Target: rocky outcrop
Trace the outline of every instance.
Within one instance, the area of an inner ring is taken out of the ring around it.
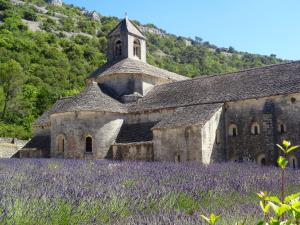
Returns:
[[[47,3],[57,6],[62,6],[63,2],[62,0],[46,0]]]

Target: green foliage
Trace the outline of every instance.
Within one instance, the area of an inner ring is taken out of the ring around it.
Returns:
[[[37,14],[31,9],[27,9],[29,10],[24,11],[24,15],[23,18],[27,20],[34,21],[38,20],[37,19]]]
[[[290,142],[286,140],[283,140],[282,145],[277,144],[277,146],[282,152],[285,156],[279,156],[277,162],[282,171],[281,178],[281,199],[277,196],[272,196],[267,192],[262,192],[256,193],[260,199],[259,204],[264,216],[264,220],[257,223],[257,225],[300,225],[300,192],[289,195],[285,197],[284,194],[284,188],[286,184],[284,182],[284,171],[288,164],[288,160],[286,159],[286,155],[291,152],[299,148],[299,145],[295,146],[291,146]],[[202,215],[200,216],[209,224],[216,224],[221,216],[216,216],[212,213],[210,217]]]
[[[0,26],[0,65],[7,68],[1,74],[2,79],[16,70],[8,71],[9,65],[5,65],[11,60],[21,72],[7,76],[5,82],[0,83],[0,121],[3,125],[1,136],[13,135],[20,138],[31,134],[31,126],[32,122],[62,96],[68,96],[80,92],[84,86],[84,80],[88,74],[106,62],[107,38],[108,33],[117,25],[119,19],[115,17],[102,17],[101,23],[83,15],[82,10],[78,7],[65,4],[61,7],[46,4],[44,0],[26,0],[24,5],[14,5],[8,0],[0,0],[0,20],[4,22]],[[275,56],[261,56],[238,52],[231,48],[226,50],[212,45],[197,37],[195,41],[191,40],[192,45],[187,45],[184,38],[171,35],[160,36],[148,33],[147,38],[147,55],[149,63],[177,73],[193,77],[205,74],[223,73],[251,67],[280,62]],[[22,19],[38,22],[43,32],[31,32]],[[32,4],[45,7],[49,11],[45,14],[39,12]],[[12,133],[11,128],[15,126],[23,128]],[[158,29],[155,25],[148,23],[147,27]],[[6,89],[8,84],[13,88]],[[28,131],[28,135],[24,135],[24,131]]]
[[[208,217],[207,217],[203,215],[200,216],[207,222],[207,223],[212,225],[217,223],[217,222],[221,217],[221,215],[216,216],[215,214],[212,214]]]
[[[0,10],[6,10],[11,8],[12,6],[10,2],[11,1],[4,0],[0,0]]]

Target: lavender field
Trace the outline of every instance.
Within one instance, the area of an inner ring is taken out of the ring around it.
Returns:
[[[217,164],[207,167],[195,164],[154,163],[134,162],[86,161],[64,160],[25,160],[9,159],[0,161],[0,224],[121,224],[175,224],[179,225],[190,224],[202,224],[199,214],[208,214],[212,212],[224,215],[220,224],[234,224],[233,221],[241,221],[247,217],[247,224],[254,224],[261,215],[257,198],[255,193],[261,190],[267,190],[276,195],[279,183],[279,170],[273,167],[261,167],[250,164],[237,164],[231,163]],[[300,171],[287,170],[287,181],[289,185],[288,192],[293,192],[300,189]]]

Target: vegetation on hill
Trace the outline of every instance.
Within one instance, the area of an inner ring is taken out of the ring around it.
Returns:
[[[107,34],[120,20],[115,17],[102,17],[101,22],[95,20],[85,15],[82,8],[64,4],[62,7],[50,5],[41,0],[12,1],[6,0],[0,0],[0,116],[0,136],[8,136],[22,138],[30,138],[32,134],[31,125],[38,116],[52,105],[58,98],[78,93],[84,86],[84,78],[91,72],[106,62]],[[227,72],[253,67],[277,63],[281,61],[273,55],[269,56],[254,55],[235,51],[232,47],[228,49],[220,48],[203,41],[199,37],[193,40],[168,34],[160,30],[164,35],[147,33],[148,41],[148,63],[191,77],[207,74]],[[153,24],[148,24],[148,28],[157,29]]]

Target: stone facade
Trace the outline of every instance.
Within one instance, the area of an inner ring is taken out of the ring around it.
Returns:
[[[127,17],[109,34],[108,57],[110,61],[116,60],[122,58],[130,58],[140,60],[143,62],[146,62],[146,43],[144,35],[141,32],[138,27],[129,21]],[[136,52],[134,47],[135,43],[137,47]]]
[[[58,100],[51,109],[44,113],[35,123],[36,135],[19,153],[20,157],[43,157],[89,159],[164,161],[193,161],[205,164],[227,161],[253,161],[259,164],[274,165],[279,152],[274,145],[287,138],[296,144],[300,142],[300,62],[291,62],[216,76],[208,76],[192,79],[146,64],[146,39],[140,31],[132,22],[126,18],[109,34],[108,62],[89,76],[86,80],[86,88],[79,94]],[[295,168],[300,166],[300,152],[295,152],[289,156],[289,165]]]
[[[89,159],[106,158],[111,145],[113,144],[118,134],[123,123],[122,115],[97,112],[76,112],[74,113],[68,113],[58,114],[51,116],[51,123],[52,127],[51,134],[51,157],[68,158],[85,158]],[[87,152],[86,150],[85,141],[87,137],[92,137],[92,152]],[[60,150],[58,146],[59,142],[58,137],[61,136],[64,138],[64,147]]]
[[[300,117],[299,112],[300,108],[300,94],[294,94],[278,96],[274,96],[266,98],[254,99],[250,99],[242,101],[228,103],[227,106],[225,115],[225,122],[227,129],[225,134],[227,154],[227,160],[248,160],[260,162],[264,158],[267,164],[274,164],[278,155],[278,150],[275,146],[276,143],[280,143],[285,139],[289,139],[291,142],[296,144],[300,142]],[[237,136],[230,136],[228,133],[229,126],[233,123],[237,125]],[[251,127],[256,123],[259,128],[259,132],[255,134],[251,131]],[[299,165],[299,153],[296,152],[289,156],[298,158],[297,165]],[[265,105],[271,102],[271,109],[267,110]],[[281,130],[281,125],[284,128]]]

